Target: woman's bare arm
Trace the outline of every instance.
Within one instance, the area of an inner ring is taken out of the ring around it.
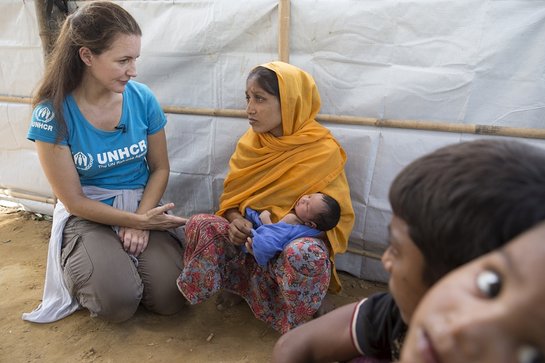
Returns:
[[[140,229],[157,229],[162,230],[177,227],[186,223],[185,218],[164,214],[167,210],[173,209],[174,205],[170,204],[149,210],[142,214],[131,213],[116,209],[104,203],[87,198],[83,192],[77,172],[75,168],[69,148],[65,146],[36,141],[36,146],[41,165],[54,193],[60,199],[71,214],[96,222],[108,225],[115,225]]]

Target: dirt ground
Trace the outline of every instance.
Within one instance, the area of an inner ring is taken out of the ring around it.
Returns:
[[[140,309],[133,318],[124,323],[114,324],[91,318],[87,311],[81,310],[58,322],[47,324],[35,324],[23,321],[20,314],[33,310],[39,303],[42,296],[47,248],[51,225],[50,220],[39,215],[0,206],[0,362],[269,362],[272,347],[280,335],[253,317],[248,307],[242,304],[223,312],[217,311],[213,299],[200,305],[189,306],[174,316],[159,316]],[[331,297],[336,306],[355,301],[374,292],[385,290],[384,285],[367,282],[342,273],[344,291],[339,295]]]

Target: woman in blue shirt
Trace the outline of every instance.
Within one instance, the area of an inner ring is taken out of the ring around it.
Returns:
[[[43,302],[34,312],[22,315],[24,319],[36,322],[49,322],[61,319],[81,307],[88,309],[92,315],[114,322],[124,321],[132,316],[141,302],[149,310],[162,314],[173,314],[181,309],[184,301],[177,291],[175,281],[181,270],[182,247],[175,235],[166,231],[184,225],[187,219],[165,213],[175,206],[171,203],[158,207],[169,177],[169,166],[164,128],[166,119],[157,101],[147,86],[130,80],[137,75],[135,63],[140,54],[141,29],[129,13],[115,3],[99,1],[87,4],[66,18],[46,68],[44,77],[34,97],[34,110],[28,138],[35,142],[41,165],[58,200],[54,214]]]

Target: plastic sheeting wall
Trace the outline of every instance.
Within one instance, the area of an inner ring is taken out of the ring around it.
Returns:
[[[315,78],[322,97],[322,113],[396,119],[416,119],[499,126],[542,128],[545,114],[545,53],[541,44],[545,44],[545,3],[540,1],[481,1],[469,0],[447,1],[400,1],[296,0],[291,3],[290,62],[310,72]],[[137,80],[151,86],[163,106],[244,109],[245,76],[254,66],[277,58],[278,3],[270,0],[204,1],[120,1],[137,18],[144,32]],[[327,124],[348,153],[347,173],[357,217],[349,248],[380,253],[387,240],[387,225],[391,216],[387,195],[390,183],[400,169],[419,156],[444,145],[479,137],[474,135]],[[166,196],[177,204],[176,212],[184,215],[215,211],[229,160],[237,139],[249,126],[244,119],[168,114],[167,134],[172,172]],[[0,95],[29,96],[44,69],[33,1],[3,0],[0,6]],[[51,191],[40,169],[33,145],[25,139],[31,111],[25,104],[0,103],[0,186],[51,197]],[[385,275],[379,261],[353,254],[345,254],[338,257],[338,267],[361,277],[384,281]],[[543,140],[526,141],[545,147]]]

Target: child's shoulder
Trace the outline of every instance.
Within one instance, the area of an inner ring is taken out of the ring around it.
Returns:
[[[359,347],[358,349],[363,355],[373,357],[380,357],[391,356],[398,357],[400,347],[407,330],[407,326],[403,321],[399,309],[390,293],[379,293],[373,295],[357,304],[351,322],[353,336]]]
[[[389,322],[392,324],[396,324],[399,322],[403,322],[400,311],[391,293],[387,292],[382,292],[374,294],[363,300],[359,303],[356,309],[356,314],[360,314],[376,322]]]

